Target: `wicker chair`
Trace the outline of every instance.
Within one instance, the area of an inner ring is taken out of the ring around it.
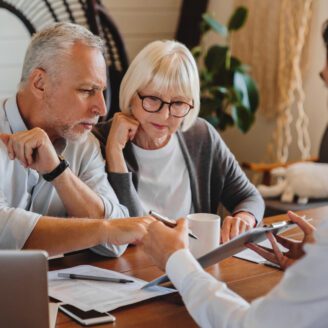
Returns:
[[[105,96],[108,109],[108,114],[103,120],[109,119],[119,108],[118,96],[120,83],[128,66],[128,59],[123,41],[118,29],[106,10],[99,0],[4,0],[0,0],[0,7],[9,11],[17,17],[24,25],[31,35],[46,26],[54,22],[70,22],[82,25],[86,27],[95,34],[101,36],[105,42],[105,57],[107,65],[108,81],[108,87],[105,93]]]

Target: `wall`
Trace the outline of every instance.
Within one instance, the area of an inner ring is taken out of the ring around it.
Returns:
[[[117,24],[123,36],[126,45],[129,58],[132,59],[140,49],[150,42],[157,39],[170,39],[174,37],[179,17],[180,8],[182,0],[104,0],[102,1]],[[15,92],[20,77],[23,58],[26,49],[30,38],[29,34],[17,18],[4,9],[0,9],[0,99],[7,97]]]
[[[314,3],[312,24],[310,34],[310,61],[307,73],[304,79],[304,88],[306,96],[305,105],[305,110],[310,120],[309,129],[312,146],[311,155],[317,155],[321,137],[328,121],[327,102],[327,92],[322,81],[318,78],[318,73],[324,65],[325,59],[325,52],[321,35],[321,26],[323,21],[328,18],[328,2],[324,0],[316,0]],[[255,124],[247,134],[245,135],[234,128],[222,133],[224,139],[239,161],[262,161],[265,157],[266,151],[266,147],[270,140],[275,126],[275,120],[268,120],[258,112]],[[209,9],[222,23],[226,23],[227,19],[230,15],[232,10],[232,1],[224,1],[210,0]],[[290,148],[290,159],[299,159],[299,153],[296,142],[295,129],[293,129],[293,142]]]
[[[130,60],[134,58],[135,56],[145,45],[154,40],[161,39],[170,39],[174,37],[177,27],[182,0],[158,0],[154,1],[150,0],[102,0],[103,4],[107,7],[110,14],[117,24],[123,36],[127,49]]]
[[[30,38],[29,34],[25,28],[15,17],[3,9],[0,9],[0,81],[0,100],[7,97],[15,92],[21,72],[21,67],[26,49]]]

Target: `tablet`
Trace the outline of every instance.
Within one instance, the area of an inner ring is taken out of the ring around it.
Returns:
[[[258,227],[243,233],[237,237],[226,243],[221,245],[212,251],[208,253],[197,259],[201,266],[204,268],[208,267],[218,262],[234,255],[245,249],[245,243],[259,243],[263,241],[267,238],[266,235],[267,232],[272,232],[273,234],[277,234],[296,226],[296,224],[286,224],[281,226],[279,224],[278,226]],[[167,275],[164,275],[148,283],[141,288],[143,289],[162,283],[170,281]]]

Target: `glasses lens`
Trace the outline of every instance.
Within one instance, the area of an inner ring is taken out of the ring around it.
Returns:
[[[186,115],[189,111],[191,107],[190,105],[184,102],[173,102],[171,105],[171,115],[177,116],[178,117],[182,117]]]
[[[161,107],[162,101],[158,98],[154,96],[146,96],[143,100],[143,106],[146,111],[156,111]]]

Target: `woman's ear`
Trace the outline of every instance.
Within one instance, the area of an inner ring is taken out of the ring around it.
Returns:
[[[44,95],[45,85],[47,76],[46,75],[46,71],[40,68],[37,68],[33,70],[33,71],[30,75],[29,80],[29,84],[30,90],[36,98],[42,99]]]

